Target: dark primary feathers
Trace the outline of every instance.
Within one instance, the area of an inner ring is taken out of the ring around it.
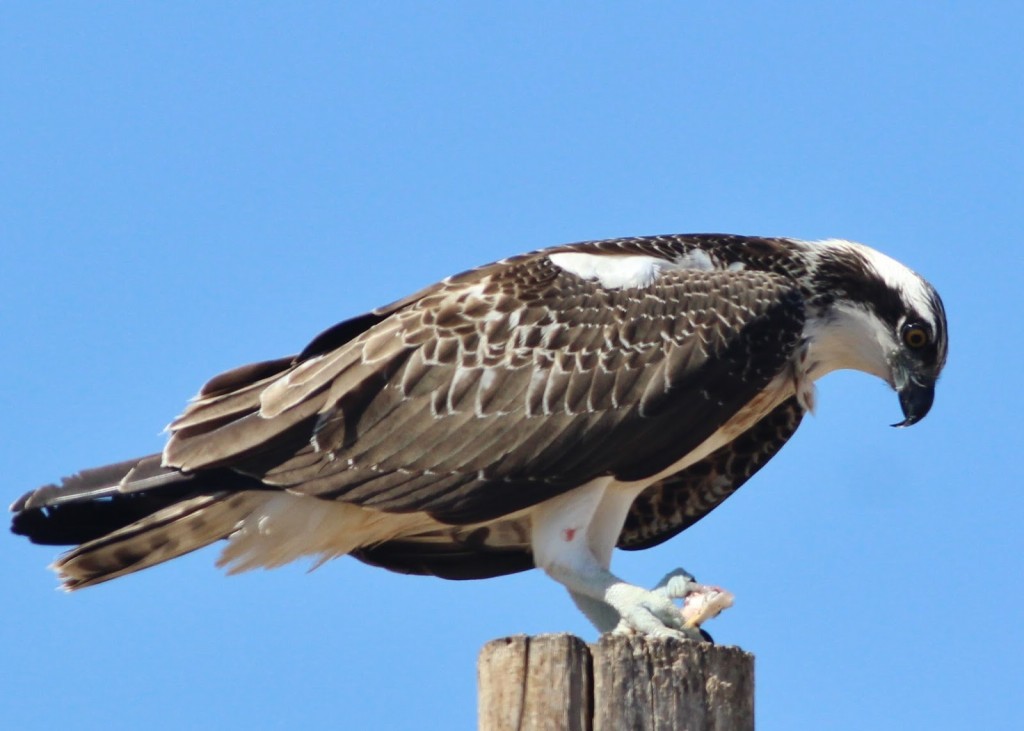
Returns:
[[[212,378],[170,427],[171,436],[162,454],[88,471],[27,494],[14,504],[13,531],[40,543],[80,545],[57,562],[69,587],[94,584],[236,534],[251,516],[291,511],[274,496],[311,496],[318,505],[352,506],[343,519],[357,522],[365,542],[336,550],[394,570],[459,578],[490,576],[531,567],[529,537],[521,538],[520,512],[605,474],[624,482],[650,479],[669,469],[752,403],[785,370],[804,340],[808,304],[833,295],[811,289],[813,271],[788,240],[712,235],[623,239],[569,245],[518,256],[457,275],[388,306],[341,323],[319,335],[298,355],[246,366]],[[798,426],[804,409],[793,396],[711,455],[650,485],[635,502],[618,543],[624,548],[644,548],[671,537],[709,512],[772,457]],[[621,286],[568,270],[557,257],[578,254],[638,263],[643,280]],[[303,548],[291,545],[285,552],[252,565],[276,565]],[[314,549],[328,558],[335,544]],[[321,538],[327,527],[303,528]]]

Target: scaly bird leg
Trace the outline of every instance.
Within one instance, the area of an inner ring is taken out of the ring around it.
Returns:
[[[552,578],[566,586],[575,602],[601,632],[636,633],[684,638],[699,639],[699,632],[685,626],[685,620],[681,611],[667,595],[627,583],[605,569],[583,557],[583,561],[574,561],[572,565],[550,564],[542,567]]]
[[[697,630],[686,627],[682,613],[669,596],[627,583],[609,571],[610,557],[629,506],[636,494],[612,485],[611,478],[599,478],[587,485],[546,503],[531,516],[531,541],[536,565],[568,589],[574,600],[601,632],[613,630],[664,636],[697,638]]]

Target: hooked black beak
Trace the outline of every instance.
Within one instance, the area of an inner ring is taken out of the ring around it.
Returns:
[[[934,379],[922,384],[911,377],[902,388],[898,389],[900,403],[905,419],[901,422],[891,425],[895,427],[908,427],[922,420],[928,413],[934,401],[935,385]]]

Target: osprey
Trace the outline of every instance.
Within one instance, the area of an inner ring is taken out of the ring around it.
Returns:
[[[947,353],[947,324],[941,299],[931,285],[904,265],[866,246],[837,239],[819,242],[726,235],[673,235],[569,244],[517,256],[456,275],[396,302],[341,323],[318,335],[297,355],[240,367],[211,379],[170,426],[163,453],[92,469],[28,493],[13,504],[13,531],[39,544],[75,545],[53,565],[68,590],[99,584],[227,538],[219,563],[233,573],[312,556],[317,564],[344,554],[395,571],[457,579],[484,578],[539,567],[563,585],[599,629],[671,635],[688,628],[672,598],[687,591],[649,590],[625,582],[609,571],[612,548],[641,549],[661,543],[708,514],[775,455],[814,406],[814,380],[836,369],[856,369],[883,378],[898,394],[906,427],[927,415]]]

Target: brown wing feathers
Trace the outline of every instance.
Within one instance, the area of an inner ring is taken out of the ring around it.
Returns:
[[[794,345],[803,321],[785,279],[762,273],[670,271],[648,290],[608,290],[558,269],[546,256],[527,257],[451,279],[332,352],[316,356],[243,396],[253,413],[204,433],[191,432],[209,407],[222,413],[224,404],[198,401],[171,428],[175,432],[164,455],[169,463],[189,470],[227,463],[268,483],[311,494],[397,511],[426,510],[445,521],[470,522],[521,509],[608,471],[626,479],[638,479],[662,469],[711,434],[774,375]],[[294,427],[290,449],[273,448]],[[267,451],[287,458],[268,465]],[[772,339],[782,333],[784,348]]]
[[[648,287],[612,289],[562,270],[548,258],[549,251],[516,257],[458,275],[393,304],[335,326],[315,338],[299,356],[242,367],[213,378],[173,424],[162,466],[155,456],[40,491],[16,504],[15,528],[36,538],[88,540],[108,531],[128,531],[141,514],[159,522],[178,501],[255,489],[282,489],[397,512],[422,511],[456,525],[497,518],[557,495],[603,473],[636,480],[659,472],[706,439],[773,378],[798,344],[804,318],[793,280],[781,273],[666,268]],[[404,570],[433,570],[447,574],[489,575],[486,566],[471,567],[474,545],[438,546],[419,564],[400,542],[361,551],[358,557]],[[704,239],[659,238],[560,247],[559,251],[672,258]],[[69,527],[73,511],[96,512],[89,529],[76,533]],[[520,567],[523,556],[506,550],[495,563]],[[89,500],[106,495],[119,507],[98,509]],[[663,484],[694,492],[693,481]],[[153,474],[124,476],[142,465]]]

